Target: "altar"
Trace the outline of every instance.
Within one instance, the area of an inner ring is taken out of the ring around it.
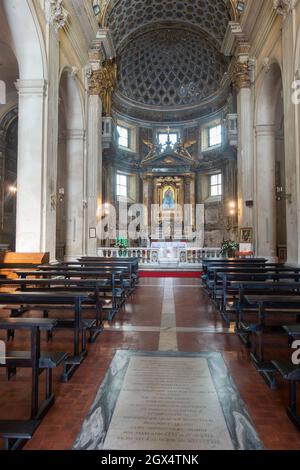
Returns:
[[[177,242],[152,242],[151,244],[151,248],[154,249],[158,250],[158,257],[159,263],[169,262],[170,263],[179,263],[180,255],[180,250],[186,250],[188,246],[186,242],[179,242],[175,241]]]

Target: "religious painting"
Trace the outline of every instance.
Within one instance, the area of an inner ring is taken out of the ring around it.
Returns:
[[[164,188],[163,193],[163,210],[174,210],[175,208],[175,193],[174,188],[170,187],[172,186],[168,186]]]
[[[253,239],[253,229],[251,228],[241,228],[240,233],[240,242],[243,243],[252,243]]]

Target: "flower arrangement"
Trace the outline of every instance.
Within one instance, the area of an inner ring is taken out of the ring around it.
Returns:
[[[223,256],[233,257],[235,256],[235,252],[238,250],[239,246],[239,244],[238,243],[231,240],[224,240],[222,244],[220,254]]]

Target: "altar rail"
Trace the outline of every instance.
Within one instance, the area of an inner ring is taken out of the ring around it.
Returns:
[[[159,249],[155,248],[128,248],[124,249],[103,247],[98,249],[98,256],[107,258],[116,257],[120,258],[137,257],[140,259],[140,264],[146,265],[149,264],[159,264]],[[201,264],[202,260],[207,258],[212,259],[221,259],[220,248],[188,248],[186,249],[179,249],[179,258],[178,260],[180,264]]]

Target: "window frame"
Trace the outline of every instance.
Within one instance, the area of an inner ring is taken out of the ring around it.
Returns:
[[[176,142],[173,144],[171,140],[170,138],[170,140],[172,145],[176,145],[178,143],[179,139],[179,133],[175,131],[171,132],[159,131],[157,134],[157,139],[158,143],[162,145],[162,147],[166,147],[165,146],[167,142],[167,140],[165,144],[161,144],[160,140],[160,136],[162,136],[162,135],[167,137],[170,136],[175,136],[176,134]]]
[[[117,131],[119,136],[118,141],[118,146],[121,148],[129,150],[130,148],[130,130],[129,128],[118,124],[117,127]],[[127,145],[122,145],[121,142],[122,139],[126,139],[127,142]],[[121,134],[122,131],[126,131],[127,136],[126,137],[126,138]]]
[[[207,136],[208,142],[208,149],[219,147],[222,145],[223,141],[223,137],[222,133],[223,133],[222,125],[220,122],[219,124],[213,125],[208,127],[207,132],[208,130],[208,138]],[[212,144],[211,141],[211,134],[212,130],[216,129],[219,128],[220,130],[220,141],[216,143]]]
[[[209,175],[209,197],[212,198],[221,198],[223,195],[223,176],[222,172],[218,172],[220,173],[216,173]],[[215,177],[217,177],[217,182],[214,184],[212,184],[212,179]],[[213,194],[212,188],[218,188],[217,190],[217,194]]]
[[[116,194],[117,198],[128,198],[128,188],[129,190],[128,181],[128,175],[127,175],[123,173],[117,173],[116,178]],[[126,181],[126,184],[123,184],[119,183],[119,179],[120,177],[124,177]],[[119,188],[126,188],[126,194],[120,194],[119,192]]]

